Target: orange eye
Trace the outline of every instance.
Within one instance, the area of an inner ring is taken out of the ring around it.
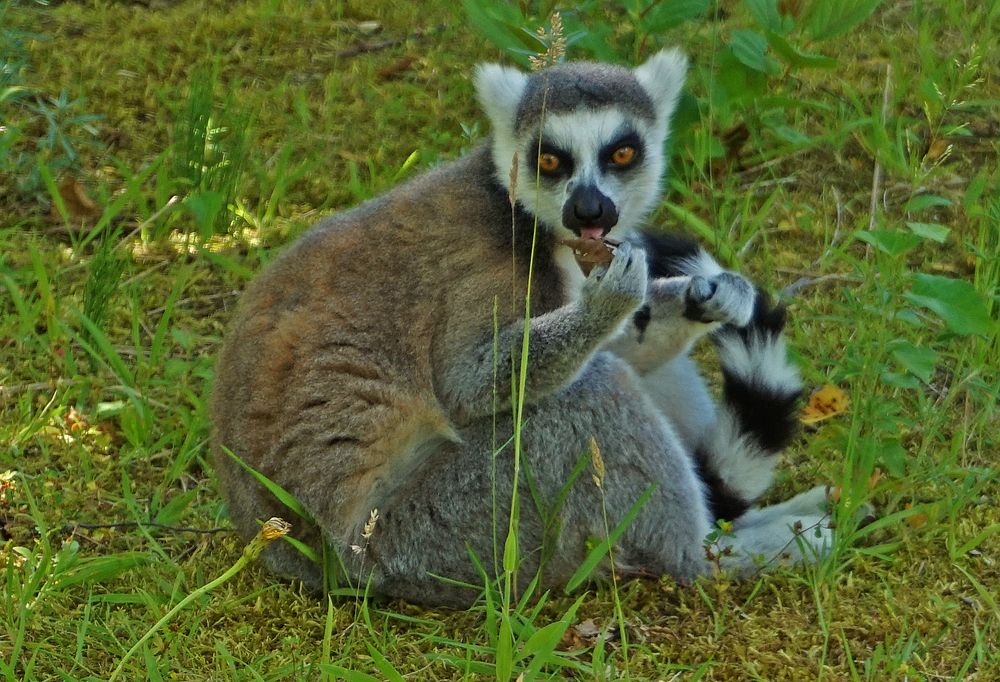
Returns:
[[[636,156],[636,150],[634,147],[626,145],[615,149],[611,156],[611,160],[615,165],[624,167],[632,164]]]
[[[554,173],[560,168],[560,158],[554,154],[548,153],[543,153],[539,155],[538,162],[539,169],[544,173]]]

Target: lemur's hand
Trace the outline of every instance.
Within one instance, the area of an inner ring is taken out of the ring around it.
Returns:
[[[648,279],[647,261],[644,251],[625,241],[616,250],[610,266],[599,266],[594,268],[583,285],[582,298],[588,311],[616,321],[635,311],[645,299]]]
[[[723,272],[707,278],[700,275],[692,276],[684,294],[685,309],[683,314],[687,319],[707,323],[718,322],[743,327],[749,323],[753,315],[756,293],[752,284],[742,276],[731,272]]]

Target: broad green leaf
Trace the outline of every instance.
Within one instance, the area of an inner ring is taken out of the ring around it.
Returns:
[[[947,198],[931,194],[922,194],[908,200],[904,206],[905,212],[916,212],[933,207],[946,207],[952,205],[953,202]]]
[[[667,30],[699,17],[708,9],[709,0],[670,0],[665,2],[658,2],[646,15],[641,21],[640,28],[644,33],[653,33]]]
[[[953,558],[965,555],[975,549],[990,537],[1000,532],[1000,524],[996,524],[987,527],[982,531],[967,541],[956,550],[953,554]]]
[[[487,39],[524,66],[528,65],[527,55],[540,51],[541,46],[537,39],[521,30],[526,20],[515,6],[502,2],[488,2],[481,0],[461,0],[467,17],[474,28]]]
[[[929,348],[917,346],[907,341],[898,340],[889,344],[890,351],[900,366],[927,383],[931,380],[933,374],[939,363],[939,356],[937,352]]]
[[[882,441],[878,458],[880,463],[884,466],[890,475],[896,478],[902,478],[906,473],[907,451],[897,439]]]
[[[860,230],[855,234],[856,238],[877,248],[888,255],[895,257],[901,256],[921,244],[923,240],[916,235],[906,232],[895,230]]]
[[[738,58],[732,44],[717,50],[717,74],[710,93],[713,104],[723,110],[730,110],[735,104],[752,100],[756,104],[768,91],[768,74],[749,67]]]
[[[828,0],[808,3],[806,13],[802,22],[807,33],[815,40],[820,41],[827,40],[847,32],[863,21],[881,4],[882,0]]]
[[[775,74],[780,71],[780,67],[776,61],[767,55],[767,41],[765,37],[751,30],[740,29],[732,32],[731,41],[731,47],[735,56],[742,64],[755,71],[767,74]]]
[[[784,124],[775,124],[773,125],[768,125],[768,129],[778,138],[783,141],[797,146],[806,145],[813,139],[801,131]]]
[[[777,0],[747,0],[746,3],[748,9],[758,24],[765,29],[773,32],[780,31],[784,31],[784,24],[781,13],[778,11]]]
[[[134,376],[128,365],[115,348],[108,337],[102,329],[96,325],[82,312],[78,312],[78,320],[87,331],[93,343],[93,347],[82,335],[77,334],[75,330],[69,329],[69,332],[74,338],[96,361],[101,362],[108,366],[128,388],[134,389],[136,385]]]
[[[839,64],[836,59],[819,54],[803,52],[794,46],[783,36],[770,29],[766,34],[767,41],[774,53],[791,66],[798,68],[834,68]]]
[[[888,371],[883,371],[880,375],[881,382],[888,386],[905,390],[915,390],[921,387],[920,381],[917,378],[910,374]]]
[[[977,334],[988,336],[996,331],[996,321],[990,318],[983,296],[968,281],[921,273],[914,276],[911,292],[905,294],[905,298],[912,303],[929,309],[943,319],[950,330],[961,335]]]
[[[950,228],[936,223],[908,222],[905,223],[913,233],[926,239],[939,243],[944,243],[950,233]]]

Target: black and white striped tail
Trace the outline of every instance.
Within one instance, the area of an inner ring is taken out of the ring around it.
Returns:
[[[785,341],[782,333],[786,319],[785,308],[779,304],[772,304],[766,294],[758,291],[752,319],[746,327],[724,326],[712,335],[718,349],[724,378],[723,395],[717,422],[696,451],[696,464],[710,494],[710,506],[715,518],[734,519],[743,514],[771,485],[777,455],[796,436],[798,404],[803,388],[797,369],[788,359]]]

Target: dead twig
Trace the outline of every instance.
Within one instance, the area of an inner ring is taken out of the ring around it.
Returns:
[[[83,523],[69,524],[65,525],[62,530],[63,533],[72,532],[79,530],[89,530],[112,529],[135,528],[150,527],[177,533],[184,532],[203,534],[212,534],[233,531],[233,527],[220,527],[204,529],[200,528],[174,526],[151,521],[145,522],[128,521],[126,522],[118,522],[99,524],[87,524]]]
[[[7,386],[0,386],[0,401],[4,401],[15,397],[25,393],[56,389],[76,385],[79,381],[71,379],[58,379],[54,381],[38,382],[11,385]]]
[[[857,277],[845,274],[833,273],[816,277],[802,276],[792,283],[781,290],[779,295],[783,298],[788,298],[792,297],[802,290],[806,288],[830,281],[851,281],[858,282],[860,281]]]
[[[398,46],[403,44],[410,40],[417,40],[432,36],[442,32],[446,27],[443,23],[432,29],[426,30],[418,30],[406,36],[399,38],[388,39],[376,42],[359,44],[341,51],[336,54],[336,58],[349,58],[363,54],[370,53]]]

